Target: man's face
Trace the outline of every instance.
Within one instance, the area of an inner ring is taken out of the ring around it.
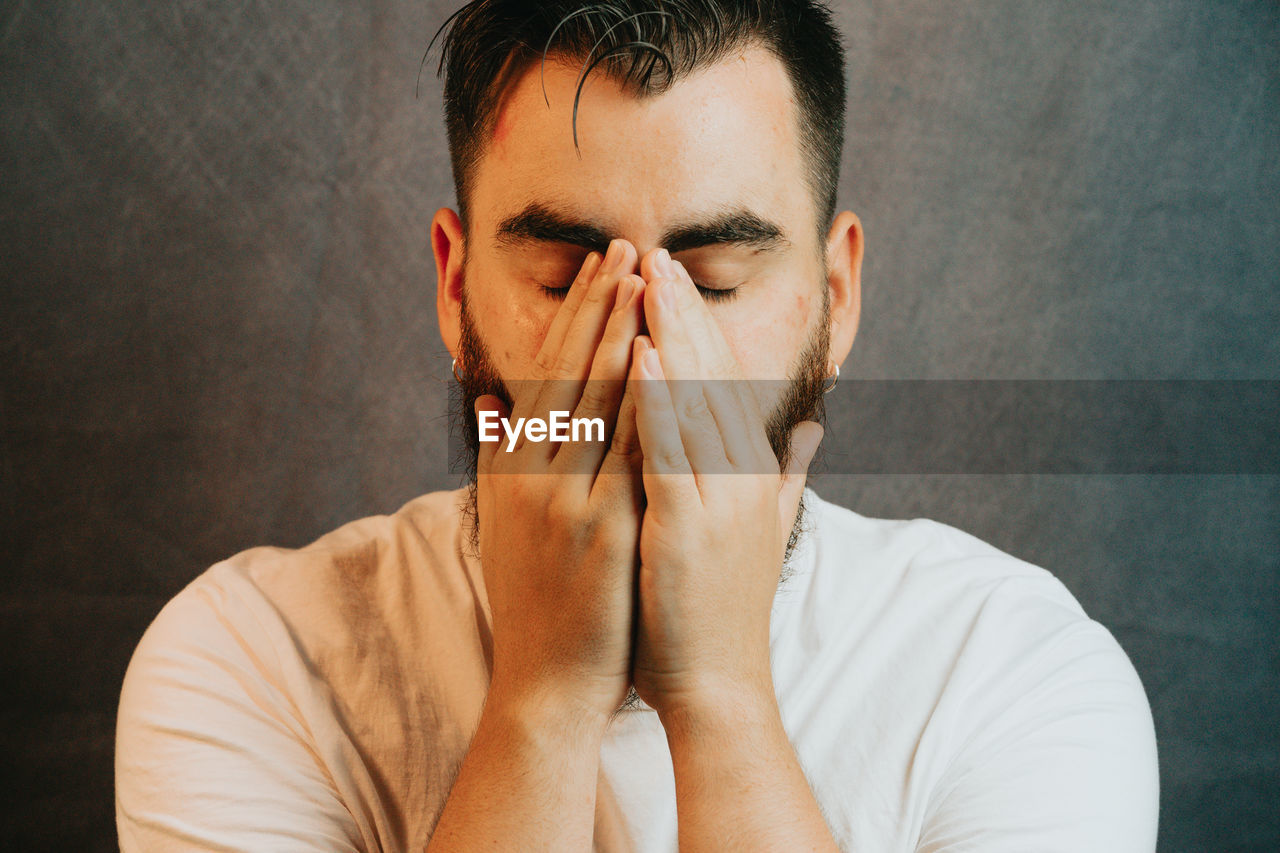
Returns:
[[[465,247],[465,296],[471,330],[489,357],[488,368],[505,382],[532,376],[531,364],[565,293],[547,292],[567,288],[590,250],[604,251],[610,238],[624,238],[635,245],[641,256],[663,246],[682,263],[703,292],[745,379],[784,380],[795,377],[804,353],[810,352],[808,372],[825,367],[825,272],[814,199],[807,183],[790,83],[779,61],[763,49],[748,47],[678,82],[662,95],[638,99],[601,73],[593,73],[583,89],[577,120],[579,149],[572,143],[573,103],[580,67],[549,60],[543,78],[537,65],[511,86],[499,109],[494,133],[472,176]],[[775,381],[758,385],[769,409],[779,404],[785,384]],[[464,351],[462,361],[469,374],[476,366]]]

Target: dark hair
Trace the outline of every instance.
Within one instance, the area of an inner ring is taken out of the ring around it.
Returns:
[[[492,131],[498,104],[507,86],[534,64],[545,62],[548,56],[570,57],[584,66],[578,87],[596,67],[639,97],[662,92],[679,79],[724,57],[730,51],[753,41],[773,53],[785,67],[799,104],[799,122],[807,172],[823,231],[834,213],[844,129],[845,91],[843,47],[824,4],[801,0],[614,0],[589,4],[578,0],[474,0],[449,17],[430,43],[444,36],[438,71],[444,78],[444,111],[459,211],[465,224],[470,176]],[[576,145],[576,99],[573,132]]]

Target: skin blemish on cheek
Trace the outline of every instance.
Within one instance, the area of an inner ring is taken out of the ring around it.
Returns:
[[[789,319],[790,325],[796,329],[803,329],[807,324],[809,301],[803,294],[796,294],[794,298],[794,308]]]

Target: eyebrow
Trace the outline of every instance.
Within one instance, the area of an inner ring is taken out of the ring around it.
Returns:
[[[661,245],[673,254],[684,251],[710,246],[723,245],[748,247],[761,251],[772,251],[785,248],[790,245],[781,227],[745,209],[718,214],[706,221],[697,221],[670,229],[662,238]]]
[[[608,231],[598,224],[575,219],[561,214],[542,204],[532,202],[519,212],[501,221],[497,229],[497,239],[500,244],[508,246],[528,241],[565,243],[583,247],[602,254],[606,252],[611,239]]]
[[[790,243],[781,227],[744,208],[713,215],[709,218],[678,225],[670,229],[663,235],[660,244],[672,253],[712,246],[745,246],[761,251],[773,251],[788,247]],[[540,203],[531,203],[517,213],[502,220],[497,229],[497,242],[509,246],[528,241],[565,243],[604,253],[611,239],[611,230],[600,223],[572,218]]]

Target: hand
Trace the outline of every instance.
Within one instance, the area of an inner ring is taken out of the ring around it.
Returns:
[[[739,378],[737,365],[715,321],[682,266],[660,250],[645,259],[645,315],[653,338],[638,337],[634,346],[629,391],[635,397],[638,433],[643,452],[643,486],[647,503],[640,535],[637,631],[633,678],[638,694],[661,714],[686,706],[715,707],[742,696],[770,703],[776,711],[769,658],[769,621],[786,545],[798,508],[808,466],[822,436],[820,425],[801,423],[792,436],[792,464],[782,473],[767,438],[764,415],[748,383]]]
[[[491,701],[565,705],[607,717],[624,699],[628,683],[637,546],[643,502],[633,401],[624,390],[632,341],[641,329],[644,280],[635,274],[636,250],[626,241],[613,241],[605,258],[589,255],[553,321],[534,363],[534,381],[516,383],[511,414],[497,397],[485,395],[476,401],[476,411],[495,411],[501,417],[547,418],[550,411],[570,411],[573,417],[603,418],[613,442],[518,442],[510,453],[505,443],[481,443],[478,464],[479,550],[493,623],[493,675],[490,688]]]

